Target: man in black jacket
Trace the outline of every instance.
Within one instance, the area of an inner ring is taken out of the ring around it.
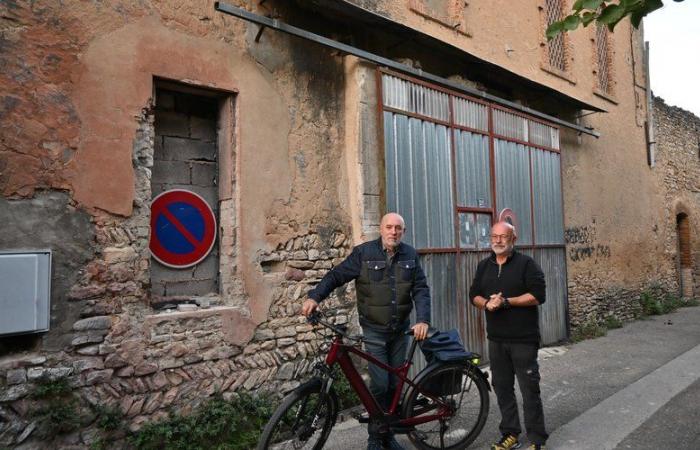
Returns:
[[[393,368],[405,361],[408,339],[404,334],[409,327],[409,315],[415,302],[417,322],[412,328],[417,341],[426,338],[430,321],[430,295],[425,275],[419,263],[418,254],[414,248],[400,241],[406,229],[403,218],[395,213],[388,213],[382,219],[380,225],[380,238],[357,246],[345,260],[326,274],[316,287],[310,291],[302,306],[302,314],[307,316],[313,312],[321,301],[330,295],[332,291],[350,281],[355,280],[359,321],[365,337],[373,341],[384,342],[383,346],[365,342],[366,351]],[[369,364],[370,389],[375,398],[385,410],[389,407],[397,378],[375,365]],[[384,446],[394,450],[402,448],[392,435],[381,435],[371,426],[367,450],[380,450]]]
[[[491,241],[492,255],[479,263],[470,290],[470,299],[473,305],[486,311],[487,333],[492,382],[497,398],[502,417],[499,428],[503,438],[492,445],[491,450],[506,450],[520,447],[518,436],[521,430],[514,388],[514,380],[517,376],[523,399],[525,425],[531,449],[542,449],[548,437],[546,431],[539,384],[540,378],[537,356],[540,339],[537,306],[546,302],[544,273],[533,259],[514,250],[517,237],[514,227],[506,222],[498,222],[491,229]]]

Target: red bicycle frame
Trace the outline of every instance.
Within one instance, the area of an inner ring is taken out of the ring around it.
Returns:
[[[371,355],[351,345],[343,343],[341,336],[335,335],[325,361],[330,368],[337,363],[353,388],[371,417],[396,415],[404,383],[414,388],[419,389],[415,383],[407,378],[417,341],[413,341],[406,360],[400,367],[392,367],[378,360]],[[350,352],[368,361],[397,376],[398,381],[389,410],[384,411],[370,392],[354,365],[350,357]],[[421,392],[422,394],[438,403],[440,407],[436,414],[421,416],[415,416],[399,419],[395,424],[409,427],[449,417],[450,413],[448,405],[429,393]]]

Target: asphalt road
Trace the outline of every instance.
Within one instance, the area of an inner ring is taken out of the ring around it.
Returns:
[[[609,331],[606,336],[568,346],[542,349],[540,354],[541,388],[548,430],[551,434],[547,449],[668,449],[700,449],[700,428],[694,423],[700,410],[700,331],[700,307],[690,307],[672,313],[626,324],[623,328]],[[366,446],[366,427],[352,420],[336,425],[324,449],[334,450],[359,450]],[[498,428],[499,415],[495,396],[491,392],[491,409],[485,428],[469,449],[485,449],[499,437]],[[407,449],[414,448],[406,438],[398,437]],[[521,436],[525,445],[528,440]]]

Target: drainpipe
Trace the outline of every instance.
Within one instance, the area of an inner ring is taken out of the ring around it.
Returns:
[[[653,99],[650,82],[649,57],[649,43],[648,41],[645,42],[644,63],[646,82],[647,117],[646,125],[647,143],[647,152],[648,164],[651,168],[655,166],[655,157],[656,149],[655,132]]]

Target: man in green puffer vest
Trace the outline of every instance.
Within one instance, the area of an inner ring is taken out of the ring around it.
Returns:
[[[352,253],[341,263],[330,271],[308,295],[302,306],[302,314],[307,316],[313,312],[321,301],[328,297],[333,290],[355,279],[359,320],[364,336],[370,340],[385,343],[381,345],[365,342],[366,351],[381,361],[393,367],[401,365],[406,357],[408,338],[404,333],[409,329],[409,316],[415,303],[417,323],[412,327],[416,340],[423,340],[427,335],[430,322],[430,294],[425,275],[420,265],[418,254],[414,248],[401,242],[405,229],[404,219],[398,214],[389,212],[382,219],[380,225],[380,238],[354,247]],[[398,379],[375,365],[369,364],[370,389],[375,398],[384,409],[388,409]],[[370,428],[367,450],[380,450],[384,448],[399,450],[403,448],[392,435],[381,435]]]

